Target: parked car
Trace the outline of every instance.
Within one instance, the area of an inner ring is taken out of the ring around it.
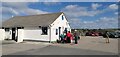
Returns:
[[[115,38],[120,38],[120,32],[114,32],[113,34]]]
[[[91,34],[92,33],[88,32],[87,31],[86,36],[90,36]]]
[[[99,36],[103,36],[103,32],[99,32]]]
[[[92,36],[99,36],[99,33],[97,32],[92,32]]]
[[[87,31],[86,36],[99,36],[99,32],[88,32]]]
[[[120,38],[120,32],[109,32],[107,33],[109,38]],[[103,37],[107,37],[105,33],[104,32]]]

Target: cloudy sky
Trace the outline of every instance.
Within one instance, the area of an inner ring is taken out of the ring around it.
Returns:
[[[31,15],[42,14],[51,13],[60,12],[64,12],[68,20],[69,21],[72,28],[91,28],[89,29],[98,28],[118,28],[118,6],[117,2],[4,2],[3,1],[2,6],[0,6],[1,9],[2,7],[2,10],[0,10],[0,13],[2,13],[2,19],[3,21],[8,19],[12,17],[13,16],[22,16]]]

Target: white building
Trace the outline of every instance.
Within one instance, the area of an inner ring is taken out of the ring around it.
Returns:
[[[2,37],[1,35],[1,39],[10,39],[14,40],[18,42],[22,42],[24,40],[30,40],[45,41],[57,41],[55,40],[59,39],[59,35],[63,33],[63,32],[67,30],[68,31],[72,30],[71,29],[69,23],[66,18],[63,12],[58,13],[44,14],[37,15],[27,16],[17,16],[10,19],[4,22],[3,23],[2,29],[0,29]]]

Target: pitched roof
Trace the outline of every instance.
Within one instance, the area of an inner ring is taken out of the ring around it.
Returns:
[[[37,15],[25,16],[16,16],[10,19],[5,21],[4,23],[3,21],[3,27],[15,27],[28,26],[48,26],[54,22],[63,12],[60,12],[58,13],[44,14]]]

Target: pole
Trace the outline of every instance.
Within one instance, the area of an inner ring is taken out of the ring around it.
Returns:
[[[81,34],[80,32],[80,39],[82,39]]]
[[[106,39],[106,43],[110,43],[109,37],[106,33],[107,38]]]

